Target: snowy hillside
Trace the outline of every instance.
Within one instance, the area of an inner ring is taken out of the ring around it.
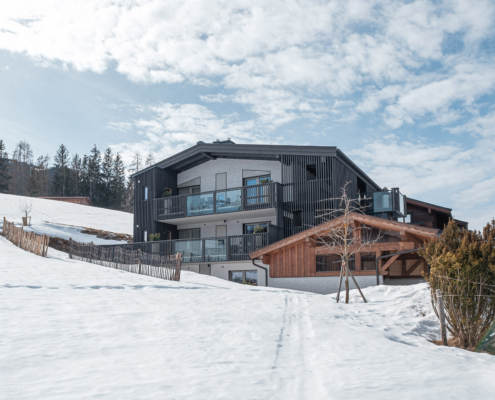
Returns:
[[[71,238],[78,241],[92,241],[103,244],[120,243],[112,241],[99,240],[92,236],[79,233],[83,229],[77,229],[70,226],[91,228],[118,233],[133,234],[133,215],[128,213],[100,208],[74,204],[58,201],[3,194],[0,194],[0,219],[6,218],[12,222],[21,225],[23,215],[19,208],[20,203],[32,204],[31,221],[31,227],[25,230],[32,230],[38,234],[45,234],[66,239]]]
[[[495,392],[495,357],[431,344],[427,339],[439,336],[438,324],[432,312],[426,285],[369,288],[364,291],[370,303],[360,303],[354,293],[352,305],[336,304],[332,297],[280,289],[244,286],[207,276],[184,272],[181,282],[169,282],[68,259],[66,254],[50,250],[48,260],[24,252],[0,237],[0,398],[15,399],[345,399],[489,399]]]

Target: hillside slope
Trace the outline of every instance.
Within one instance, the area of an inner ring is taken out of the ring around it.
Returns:
[[[73,228],[73,226],[90,228],[107,231],[133,235],[133,214],[118,211],[51,200],[4,194],[0,194],[0,221],[5,217],[11,222],[21,225],[23,215],[19,208],[22,203],[32,204],[31,221],[31,227],[25,230],[32,230],[36,233],[67,239],[71,238],[78,241],[93,241],[100,244],[110,244],[119,242],[100,240],[90,235],[81,234],[82,229]]]
[[[180,282],[165,281],[68,259],[66,254],[50,250],[50,258],[44,259],[22,251],[0,237],[0,371],[0,397],[7,399],[297,399],[489,399],[495,392],[495,357],[432,345],[427,339],[438,336],[438,324],[432,312],[426,285],[369,288],[364,291],[369,300],[368,304],[360,303],[354,292],[351,305],[335,304],[333,297],[280,289],[245,286],[207,276],[184,272]]]

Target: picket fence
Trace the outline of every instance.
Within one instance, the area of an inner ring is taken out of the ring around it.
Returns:
[[[92,243],[82,243],[70,240],[70,258],[101,265],[107,267],[173,281],[179,281],[181,268],[182,256],[179,252],[175,255],[165,256],[145,253],[140,250],[125,250],[120,245],[102,246],[95,245]]]
[[[10,242],[24,250],[43,257],[47,257],[48,248],[50,237],[46,235],[39,236],[33,232],[25,232],[22,227],[16,227],[13,222],[8,222],[4,216],[3,225],[2,236],[6,237]]]

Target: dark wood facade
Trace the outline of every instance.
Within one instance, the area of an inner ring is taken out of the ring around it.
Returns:
[[[468,223],[466,222],[454,219],[452,213],[452,209],[432,204],[409,198],[407,200],[407,213],[409,216],[411,224],[432,228],[443,229],[448,223],[452,218],[460,228],[468,229]]]

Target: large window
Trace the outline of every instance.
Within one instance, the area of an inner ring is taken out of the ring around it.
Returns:
[[[270,222],[260,222],[258,223],[244,224],[244,234],[262,233],[266,233],[268,230],[268,226]],[[258,226],[260,228],[255,228]]]
[[[328,255],[316,255],[316,272],[340,272],[341,268],[341,264],[342,264],[340,256],[333,254]],[[349,262],[349,266],[350,270],[355,270],[355,260],[351,259]]]
[[[270,186],[258,186],[260,185],[270,183],[271,179],[270,175],[266,175],[264,176],[245,178],[244,181],[244,186],[247,186],[246,195],[246,204],[249,205],[257,204],[268,203],[270,199]]]
[[[191,229],[183,229],[179,230],[179,239],[196,239],[201,237],[201,229],[199,228],[195,228]]]
[[[229,274],[229,280],[238,283],[252,285],[258,285],[258,275],[256,270],[249,270],[247,271],[230,271]]]

